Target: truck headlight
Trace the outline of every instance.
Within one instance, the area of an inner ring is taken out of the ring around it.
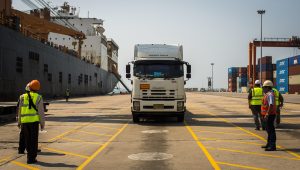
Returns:
[[[140,111],[140,101],[133,101],[133,110],[138,111]]]
[[[184,109],[184,101],[177,101],[177,111],[183,111]]]

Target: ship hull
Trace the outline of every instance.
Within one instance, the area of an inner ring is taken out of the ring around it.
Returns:
[[[26,37],[20,33],[0,25],[0,101],[13,100],[17,100],[18,96],[23,93],[26,85],[30,80],[35,79],[39,80],[41,83],[41,88],[40,93],[47,98],[64,97],[66,89],[69,89],[71,96],[92,95],[97,95],[106,94],[112,91],[118,82],[117,78],[111,73],[92,64],[86,62],[72,55],[66,53],[32,38]]]

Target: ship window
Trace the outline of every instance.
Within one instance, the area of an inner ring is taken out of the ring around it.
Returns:
[[[57,40],[57,38],[54,39]]]
[[[87,84],[88,84],[88,75],[84,75],[84,83]]]
[[[97,77],[97,73],[94,73],[94,77]]]
[[[81,25],[82,27],[82,24]]]
[[[65,38],[62,39],[65,40]]]
[[[101,89],[103,85],[102,81],[101,80],[100,85]]]
[[[34,51],[29,51],[29,59],[37,61],[39,61],[39,53],[33,52]]]
[[[23,58],[19,57],[17,57],[16,60],[16,71],[20,73],[24,72],[23,71]]]
[[[69,39],[70,41],[70,38]]]
[[[59,83],[62,83],[62,72],[59,72]]]
[[[48,81],[50,81],[51,83],[52,79],[52,74],[50,73],[48,73]]]
[[[86,45],[85,46],[86,48]]]
[[[92,81],[92,76],[89,76],[89,80]]]
[[[68,74],[68,84],[71,84],[71,74]]]
[[[51,40],[53,38],[48,38]]]
[[[92,45],[89,46],[92,47]]]
[[[48,73],[48,64],[44,64],[44,73]]]

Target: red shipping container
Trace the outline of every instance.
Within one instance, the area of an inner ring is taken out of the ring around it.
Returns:
[[[298,85],[289,85],[289,94],[297,94],[295,93],[300,94],[300,84]]]
[[[272,56],[265,56],[263,57],[262,58],[262,64],[272,64]],[[260,57],[258,60],[258,64],[260,65]]]
[[[293,65],[295,66],[290,66],[289,69],[289,73],[290,77],[292,75],[300,75],[300,65]]]

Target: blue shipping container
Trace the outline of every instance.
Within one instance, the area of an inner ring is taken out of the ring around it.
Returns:
[[[276,80],[276,84],[279,85],[285,85],[283,86],[287,85],[288,87],[288,77],[284,78],[286,77],[277,77]]]
[[[287,86],[281,85],[277,85],[277,90],[282,94],[288,93],[288,84]]]
[[[288,73],[289,75],[288,70],[288,68],[280,68],[282,69],[277,69],[276,72],[276,77],[284,78],[288,78]]]
[[[233,73],[237,73],[238,71],[238,67],[230,67],[232,68],[228,68],[228,72],[229,74]]]
[[[289,64],[289,61],[287,57],[286,59],[278,60],[276,63],[276,68],[277,70],[283,68],[287,68]]]
[[[289,60],[289,66],[300,65],[300,55],[292,57],[290,57]]]

